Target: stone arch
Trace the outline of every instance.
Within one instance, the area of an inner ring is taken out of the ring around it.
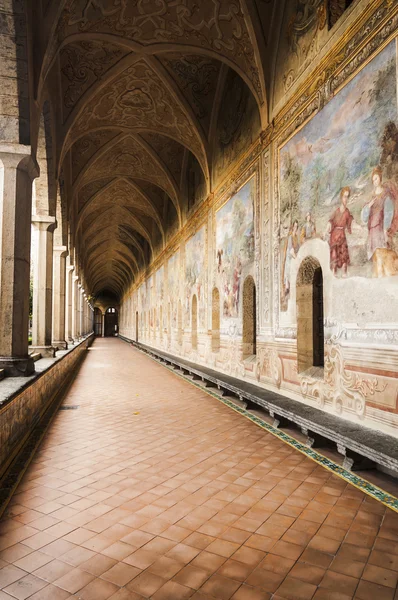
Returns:
[[[312,367],[324,367],[324,311],[323,288],[323,274],[321,266],[318,260],[311,256],[307,256],[300,265],[297,277],[296,290],[297,332],[297,352],[298,372],[302,372]]]
[[[256,303],[256,286],[253,277],[249,275],[245,280],[243,285],[242,302],[242,317],[243,321],[242,336],[242,356],[244,359],[256,355],[256,314],[257,310]]]
[[[211,342],[212,352],[219,352],[220,348],[220,294],[218,288],[214,287],[212,293],[212,338]]]
[[[194,294],[192,298],[191,311],[191,338],[192,348],[196,350],[198,345],[198,307],[197,296]]]

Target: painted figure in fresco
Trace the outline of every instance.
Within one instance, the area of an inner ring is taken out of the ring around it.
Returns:
[[[329,237],[330,253],[330,268],[336,276],[338,268],[343,270],[343,277],[347,277],[347,270],[350,263],[350,259],[346,235],[346,231],[351,235],[351,225],[353,220],[353,216],[347,207],[348,200],[351,193],[350,187],[343,187],[340,193],[340,206],[334,212],[329,220],[327,228],[327,233]]]
[[[382,168],[376,167],[372,173],[372,177],[373,191],[371,200],[363,207],[361,215],[363,222],[367,224],[368,228],[367,251],[368,259],[373,261],[373,277],[381,277],[391,275],[395,275],[398,271],[398,256],[391,247],[392,237],[398,227],[398,210],[395,210],[394,204],[398,205],[398,191],[392,183],[382,184]]]
[[[223,249],[219,249],[217,252],[217,257],[218,273],[220,273],[221,272],[222,264]]]
[[[242,261],[240,256],[236,257],[236,262],[233,274],[233,290],[232,288],[233,296],[233,300],[235,312],[237,315],[239,305],[240,283],[241,279],[242,269]]]
[[[309,210],[306,215],[306,220],[301,230],[300,237],[300,245],[302,245],[305,241],[316,237],[316,229],[315,222],[313,218],[312,214]]]
[[[298,222],[299,221],[295,220],[289,232],[286,242],[284,260],[284,274],[283,278],[284,282],[284,288],[285,298],[289,295],[290,291],[290,273],[291,261],[297,257],[297,254],[300,247],[299,241],[298,230]]]

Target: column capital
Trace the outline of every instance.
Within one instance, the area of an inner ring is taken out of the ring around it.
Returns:
[[[6,168],[20,169],[26,171],[32,180],[40,176],[40,169],[38,164],[31,154],[31,147],[19,144],[10,144],[2,142],[4,143],[0,143],[0,159]]]
[[[53,232],[56,226],[56,219],[54,216],[46,215],[32,215],[31,221],[34,226],[43,231],[47,230]]]
[[[68,250],[67,246],[54,246],[53,248],[53,252],[58,254],[62,257],[66,257],[68,254]],[[68,266],[67,268],[69,268]]]

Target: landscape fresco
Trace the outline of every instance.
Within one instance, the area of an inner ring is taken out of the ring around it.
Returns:
[[[329,245],[331,268],[336,277],[381,277],[398,275],[398,122],[397,99],[396,44],[395,39],[352,79],[322,110],[281,148],[279,155],[280,230],[281,282],[281,309],[286,310],[290,292],[290,269],[301,246],[314,238],[319,238]],[[372,226],[378,222],[378,231]]]
[[[198,319],[201,326],[205,325],[204,278],[205,269],[204,258],[206,254],[205,239],[205,228],[201,227],[187,242],[185,246],[185,308],[186,322],[190,324],[191,318],[190,312],[191,310],[191,296],[196,293],[198,304]]]
[[[254,261],[254,212],[255,178],[253,177],[216,213],[216,260],[218,277],[224,317],[235,318],[239,316],[239,306],[241,290],[245,277],[249,274]]]

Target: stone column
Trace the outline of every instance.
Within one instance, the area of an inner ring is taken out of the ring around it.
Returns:
[[[28,352],[29,306],[30,272],[31,212],[32,208],[32,182],[38,175],[38,168],[30,155],[30,148],[26,146],[0,144],[0,367],[9,376],[20,376],[29,375],[34,372],[34,363]]]
[[[79,336],[81,339],[84,335],[84,314],[83,310],[84,304],[84,300],[83,289],[82,284],[79,284]]]
[[[66,306],[65,310],[66,314],[66,340],[70,343],[74,343],[72,332],[72,326],[73,320],[72,316],[73,298],[73,276],[74,266],[68,265],[66,268],[66,295],[65,302]]]
[[[44,356],[54,356],[54,349],[51,344],[52,340],[52,295],[53,273],[53,234],[55,227],[55,218],[47,215],[36,215],[32,217],[33,233],[33,242],[32,246],[34,251],[33,260],[33,307],[32,340],[32,350],[39,352]]]
[[[53,340],[52,345],[58,348],[67,349],[66,332],[66,258],[68,253],[66,246],[55,246],[53,253],[54,259],[53,264],[54,268],[53,285]]]
[[[72,337],[76,342],[79,337],[79,313],[78,294],[79,290],[78,285],[78,276],[74,275],[72,277]]]
[[[102,335],[103,339],[105,337],[104,333],[105,329],[105,313],[102,313]]]

